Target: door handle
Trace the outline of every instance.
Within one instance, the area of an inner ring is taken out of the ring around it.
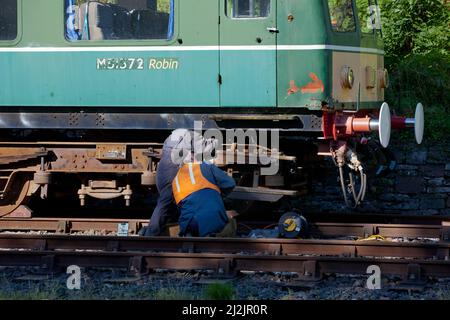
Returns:
[[[279,33],[279,29],[278,29],[275,27],[268,27],[265,29],[271,33]]]

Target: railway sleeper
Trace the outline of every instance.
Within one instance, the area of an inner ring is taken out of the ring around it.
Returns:
[[[323,276],[323,275],[320,271],[320,267],[317,261],[315,260],[309,260],[311,261],[307,261],[303,262],[301,272],[299,272],[299,279],[300,281],[309,282],[317,282],[322,280]]]
[[[131,276],[139,276],[149,272],[147,265],[143,256],[134,256],[129,259],[128,274]]]
[[[64,271],[63,267],[57,264],[57,257],[54,255],[45,255],[41,257],[40,268],[38,271],[39,274],[58,274],[64,272]]]
[[[398,291],[417,291],[422,292],[425,288],[427,283],[423,277],[422,272],[422,268],[420,264],[416,264],[412,263],[407,265],[407,270],[403,277],[403,281],[400,282],[391,288],[391,290]]]
[[[442,222],[442,227],[441,240],[444,241],[450,241],[450,222]]]

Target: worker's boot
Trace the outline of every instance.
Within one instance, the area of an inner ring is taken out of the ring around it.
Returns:
[[[236,219],[229,219],[229,221],[225,226],[222,231],[216,234],[216,237],[225,238],[229,238],[236,237],[237,229],[237,224]]]
[[[178,237],[180,232],[180,227],[178,223],[171,223],[165,225],[164,230],[162,234],[164,236],[174,237]]]

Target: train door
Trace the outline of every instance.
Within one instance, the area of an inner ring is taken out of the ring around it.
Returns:
[[[220,25],[219,29],[220,47],[220,72],[219,81],[221,82],[220,103],[222,107],[275,107],[277,98],[276,89],[276,45],[277,37],[276,8],[276,0],[220,0]]]

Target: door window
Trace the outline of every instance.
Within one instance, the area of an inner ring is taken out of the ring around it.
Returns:
[[[353,0],[328,0],[330,17],[331,19],[331,25],[333,30],[337,32],[355,32],[356,30],[355,16],[353,6]]]
[[[226,0],[226,8],[227,16],[233,18],[261,18],[268,17],[270,13],[270,0]]]

